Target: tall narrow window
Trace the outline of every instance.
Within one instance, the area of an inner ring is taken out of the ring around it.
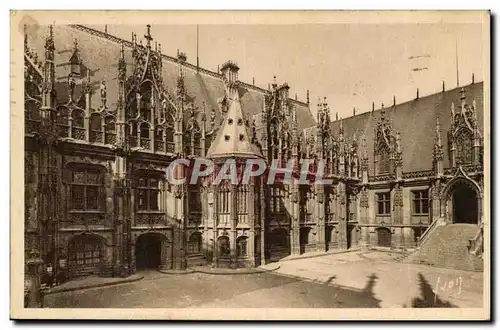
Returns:
[[[274,186],[270,188],[271,195],[270,204],[270,208],[272,213],[276,213],[278,214],[283,213],[284,209],[283,200],[283,194],[282,187],[278,186]]]
[[[390,215],[391,212],[390,207],[391,202],[390,201],[390,192],[385,192],[383,193],[378,193],[377,196],[377,214],[380,215]]]
[[[159,185],[159,181],[157,178],[153,178],[145,176],[139,178],[137,182],[136,193],[136,197],[137,209],[141,211],[159,211],[159,198],[160,194]]]
[[[189,239],[188,246],[188,253],[191,255],[197,254],[201,253],[202,249],[202,237],[201,233],[197,232],[191,235]]]
[[[188,212],[202,212],[202,207],[200,189],[198,185],[188,185],[189,192],[188,196],[189,208]]]
[[[378,172],[379,174],[388,173],[390,170],[390,161],[389,152],[385,149],[381,151],[378,156]]]
[[[230,211],[229,202],[230,204],[230,192],[228,187],[223,185],[220,188],[218,193],[219,197],[219,212],[222,213],[229,213]]]
[[[457,165],[462,164],[470,164],[473,160],[473,155],[472,134],[464,129],[462,129],[458,134],[455,139],[456,139],[456,145],[457,149],[456,158]]]
[[[428,190],[422,190],[418,191],[414,191],[412,192],[413,196],[413,214],[420,215],[425,215],[429,213],[429,201]]]
[[[70,206],[71,210],[88,211],[100,211],[104,210],[104,206],[103,201],[105,196],[104,189],[104,175],[100,169],[94,168],[79,167],[71,169],[70,188]]]
[[[238,257],[246,257],[247,255],[247,238],[245,237],[239,237],[236,242],[237,254]]]

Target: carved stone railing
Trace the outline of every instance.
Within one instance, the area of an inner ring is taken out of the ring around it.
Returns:
[[[85,141],[86,139],[86,131],[84,128],[72,127],[72,132],[71,137],[76,140],[80,140]]]
[[[384,174],[382,175],[378,175],[369,177],[369,182],[375,182],[390,181],[394,178],[393,175],[389,174]]]
[[[137,212],[135,215],[135,225],[138,226],[149,226],[162,225],[166,224],[164,222],[165,214],[161,212]]]
[[[174,153],[175,149],[175,143],[173,142],[167,142],[166,147],[166,152],[173,153]]]
[[[164,152],[165,152],[165,142],[160,140],[156,140],[155,143],[155,151]]]
[[[84,226],[91,225],[103,225],[105,218],[105,212],[96,211],[90,212],[92,211],[69,211],[68,218],[64,221],[65,225],[80,225]]]
[[[63,138],[68,137],[69,137],[69,132],[70,128],[69,125],[58,124],[57,126],[58,130],[58,136]]]
[[[425,171],[419,171],[409,172],[403,173],[403,177],[404,179],[421,178],[430,177],[434,176],[435,172],[432,170],[427,170]]]
[[[141,138],[140,141],[140,147],[146,150],[151,150],[151,140],[147,138]]]
[[[113,145],[116,144],[116,133],[110,133],[106,132],[105,135],[105,144],[109,144]]]
[[[91,130],[89,136],[89,138],[90,142],[95,143],[103,143],[104,141],[104,136],[102,131],[98,130]]]

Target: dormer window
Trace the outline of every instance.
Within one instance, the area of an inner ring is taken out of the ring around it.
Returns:
[[[224,138],[226,142],[230,140],[230,136],[229,135],[225,135]]]
[[[244,140],[244,135],[242,134],[239,135],[239,140],[242,141]]]
[[[239,126],[243,125],[243,121],[240,117],[238,120],[238,124]]]
[[[231,125],[233,124],[233,119],[231,118],[228,119],[228,124]]]

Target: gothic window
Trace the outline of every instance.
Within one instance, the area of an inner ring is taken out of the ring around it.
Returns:
[[[160,209],[159,205],[160,189],[159,190],[160,179],[142,174],[141,174],[137,180],[136,193],[136,203],[138,211],[159,211]]]
[[[101,116],[98,114],[92,114],[90,118],[90,132],[89,136],[90,138],[90,142],[102,142],[102,133],[101,120]]]
[[[68,261],[70,266],[77,266],[82,267],[87,266],[99,266],[102,258],[101,253],[101,241],[98,237],[87,235],[80,235],[73,238],[70,242],[68,248]]]
[[[197,232],[191,235],[188,242],[188,251],[189,255],[201,254],[202,250],[202,237],[201,233]]]
[[[390,215],[391,211],[390,207],[391,203],[390,198],[390,192],[385,192],[381,193],[377,193],[377,214],[380,215]]]
[[[72,120],[73,118],[72,126],[75,127],[80,128],[84,128],[84,115],[83,111],[79,110],[74,110],[72,114]]]
[[[230,255],[230,244],[229,237],[225,236],[223,236],[218,239],[218,244],[219,256],[222,258],[228,258]]]
[[[98,168],[91,167],[87,168],[83,167],[76,167],[71,169],[71,176],[69,184],[70,188],[70,207],[72,210],[89,211],[104,211],[104,205],[103,201],[105,196],[104,185],[104,173]]]
[[[238,237],[238,238],[236,242],[237,256],[240,257],[246,257],[247,255],[247,241],[248,243],[247,237],[242,237]]]
[[[225,185],[221,185],[218,194],[219,195],[218,199],[219,203],[218,208],[220,213],[229,213],[230,211],[230,206],[229,208],[230,202],[230,193],[229,189],[230,188]]]
[[[389,151],[387,147],[384,147],[379,150],[378,157],[378,174],[387,173],[390,171],[390,160]]]
[[[200,187],[197,185],[189,184],[188,187],[188,197],[189,207],[188,211],[191,212],[202,212],[202,205],[201,200]]]
[[[109,116],[105,117],[105,135],[106,133],[105,139],[105,143],[108,144],[115,144],[116,142],[116,128],[115,121],[113,116]]]
[[[272,213],[280,214],[284,212],[283,198],[284,198],[283,194],[283,190],[282,187],[278,186],[271,186],[270,191],[270,209]]]
[[[457,148],[456,159],[457,164],[467,164],[472,162],[473,153],[472,134],[465,130],[461,130],[457,135],[455,139]]]
[[[413,197],[413,214],[422,215],[428,214],[429,212],[429,197],[428,190],[421,190],[417,191],[413,191],[412,193]]]
[[[237,200],[238,206],[237,211],[238,209],[238,214],[246,214],[247,212],[247,196],[248,190],[247,186],[239,186],[238,189],[237,196],[238,196]]]

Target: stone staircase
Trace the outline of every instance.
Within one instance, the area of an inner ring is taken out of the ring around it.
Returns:
[[[422,242],[417,251],[404,260],[407,262],[431,265],[431,266],[472,271],[483,271],[483,264],[482,253],[470,253],[471,242],[476,240],[481,228],[477,225],[471,224],[451,224],[443,226],[436,226]]]

